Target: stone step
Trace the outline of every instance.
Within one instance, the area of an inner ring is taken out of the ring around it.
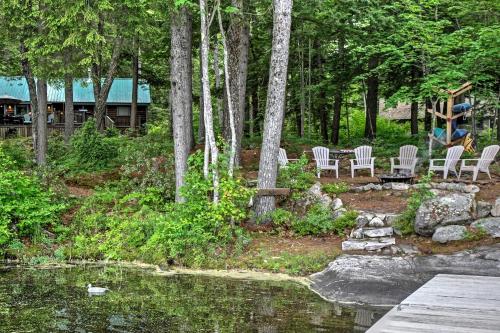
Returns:
[[[394,235],[393,234],[393,228],[391,227],[384,227],[380,228],[363,228],[363,234],[365,237],[374,238],[385,237]]]
[[[371,251],[389,247],[395,244],[395,238],[391,237],[384,237],[386,238],[370,239],[349,239],[343,242],[342,243],[342,251],[349,251],[364,250]]]

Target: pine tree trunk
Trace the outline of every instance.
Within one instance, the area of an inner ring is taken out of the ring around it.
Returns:
[[[179,191],[184,184],[185,174],[187,170],[187,159],[191,148],[190,115],[192,108],[192,79],[191,64],[192,60],[191,56],[192,38],[192,17],[188,8],[184,6],[173,13],[171,21],[171,96],[172,121],[174,148],[175,169],[176,181],[176,202],[184,201]]]
[[[37,131],[37,143],[36,160],[38,165],[42,166],[46,165],[47,141],[47,84],[46,80],[38,79],[37,82],[38,114]]]
[[[284,112],[287,74],[291,23],[292,0],[273,0],[274,7],[273,28],[273,38],[268,90],[264,126],[263,140],[259,164],[258,183],[258,188],[272,188],[276,186],[277,170],[277,158],[279,150]],[[255,207],[257,216],[263,216],[275,209],[275,198],[271,196],[263,196],[257,198]]]
[[[412,102],[411,105],[411,134],[414,135],[418,135],[418,102]]]
[[[370,73],[370,74],[367,80],[367,85],[366,106],[367,110],[366,112],[365,133],[365,137],[369,139],[374,139],[376,136],[376,131],[378,108],[378,92],[379,84],[378,75],[375,73]],[[372,57],[369,61],[369,70],[373,70],[377,67],[378,63],[378,59],[376,57]]]
[[[64,108],[65,108],[64,112],[65,116],[64,139],[66,144],[69,144],[70,139],[74,132],[74,114],[73,91],[73,77],[69,74],[65,74],[65,104]]]
[[[427,111],[430,109],[432,109],[432,103],[430,99],[426,99],[426,106],[424,122],[425,130],[426,132],[430,132],[431,130],[432,115]]]
[[[218,149],[216,143],[213,125],[213,116],[211,100],[210,84],[208,67],[209,69],[209,28],[207,20],[207,0],[199,0],[200,10],[201,50],[202,82],[204,114],[206,135],[206,145],[209,145],[210,150],[213,179],[213,202],[218,204],[219,198],[219,176],[217,167],[218,161]]]
[[[139,57],[137,44],[137,40],[135,38],[134,43],[134,48],[132,58],[132,99],[131,104],[130,123],[130,127],[133,133],[137,130],[137,119],[138,97],[139,71]]]

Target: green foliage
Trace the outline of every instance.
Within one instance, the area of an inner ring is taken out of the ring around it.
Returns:
[[[251,256],[248,260],[238,258],[239,262],[235,264],[238,267],[253,269],[266,270],[278,273],[284,273],[292,275],[308,275],[320,271],[325,267],[340,254],[334,250],[330,253],[326,253],[321,251],[316,251],[305,254],[298,254],[285,252],[278,255],[274,255],[263,251]]]
[[[347,211],[341,216],[335,219],[332,218],[332,213],[329,207],[326,207],[320,204],[317,204],[312,206],[303,218],[293,221],[291,226],[293,231],[300,235],[318,235],[330,233],[334,233],[338,235],[343,236],[346,229],[350,228],[354,226],[357,213],[353,211]]]
[[[287,229],[291,226],[293,222],[297,217],[290,211],[286,210],[282,208],[276,208],[275,210],[261,217],[257,222],[264,222],[271,221],[274,227],[279,230],[283,229]]]
[[[288,163],[286,167],[280,168],[277,181],[277,186],[284,188],[290,188],[292,191],[292,197],[295,197],[300,194],[300,192],[307,190],[314,182],[315,178],[314,174],[306,169],[306,167],[308,164],[308,160],[306,156],[302,155],[298,161],[294,163]]]
[[[348,192],[350,188],[348,184],[344,182],[340,182],[336,183],[332,183],[322,184],[322,191],[328,194],[333,195],[337,195],[339,194]]]
[[[430,185],[432,174],[422,177],[418,184],[419,184],[418,188],[414,191],[408,200],[407,206],[403,213],[397,219],[394,224],[395,228],[399,229],[403,235],[406,235],[414,233],[414,224],[417,211],[423,202],[433,197],[434,195],[430,190]]]
[[[464,240],[471,241],[478,241],[487,237],[488,235],[487,231],[483,228],[485,227],[477,226],[479,227],[471,228],[469,229],[464,232]]]
[[[15,163],[4,153],[2,148],[0,148],[0,251],[7,245],[17,243],[16,240],[23,238],[29,239],[33,241],[41,240],[43,228],[51,226],[57,219],[58,214],[64,209],[64,205],[56,202],[53,198],[50,190],[44,189],[35,177],[28,175],[16,168]]]
[[[29,140],[19,139],[8,139],[0,141],[0,148],[5,156],[10,160],[14,167],[21,169],[31,166],[32,164],[33,157],[31,153],[31,148]]]
[[[109,166],[111,162],[117,155],[116,141],[111,138],[107,138],[97,130],[95,119],[91,118],[85,122],[82,128],[76,131],[71,140],[71,154],[74,159],[75,165],[76,166],[83,170],[96,170],[103,169]]]

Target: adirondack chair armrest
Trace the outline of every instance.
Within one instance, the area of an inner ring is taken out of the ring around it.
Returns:
[[[469,161],[475,161],[477,162],[481,159],[462,159],[461,162],[461,166],[466,166],[468,160]]]
[[[447,160],[445,159],[431,159],[430,162],[430,166],[434,166],[435,164],[435,162],[440,161],[446,162],[445,161]]]

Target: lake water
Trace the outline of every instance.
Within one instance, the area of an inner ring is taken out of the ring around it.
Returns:
[[[287,332],[363,332],[383,314],[384,310],[344,307],[326,302],[303,286],[290,282],[255,281],[185,275],[169,276],[157,276],[143,270],[126,269],[118,267],[78,267],[52,269],[0,268],[0,333],[23,332],[76,332],[81,333],[114,332],[260,332],[264,333]],[[111,292],[103,296],[89,296],[86,287],[88,283],[98,286],[111,288]]]

